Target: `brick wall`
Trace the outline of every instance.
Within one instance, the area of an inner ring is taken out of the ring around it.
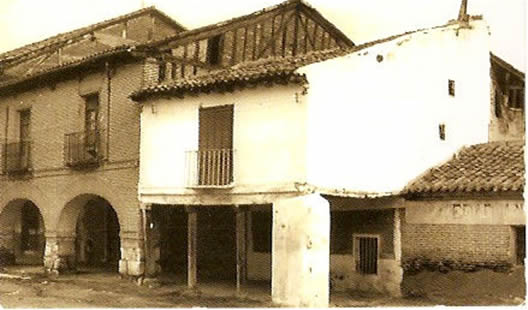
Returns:
[[[5,174],[0,175],[0,213],[13,199],[28,199],[35,203],[43,216],[46,236],[55,236],[67,227],[75,227],[76,217],[68,217],[64,215],[74,199],[85,194],[100,196],[108,201],[116,212],[120,226],[121,244],[124,259],[141,260],[141,231],[139,205],[137,194],[139,147],[139,107],[127,97],[134,90],[140,87],[143,76],[143,62],[120,65],[113,69],[109,79],[103,66],[98,72],[89,73],[44,87],[34,88],[12,96],[0,97],[0,141],[17,141],[19,134],[19,109],[31,109],[32,173],[24,178],[9,177]],[[99,107],[98,124],[103,130],[103,143],[102,147],[105,158],[99,167],[90,169],[71,169],[64,164],[64,148],[65,134],[84,131],[85,100],[81,95],[81,89],[86,87],[99,92]]]
[[[406,260],[418,257],[424,257],[432,260],[439,261],[448,259],[465,263],[483,263],[507,261],[511,261],[512,251],[512,231],[510,226],[502,225],[472,225],[450,224],[410,224],[405,221],[405,217],[402,216],[401,234],[402,238],[402,260]]]

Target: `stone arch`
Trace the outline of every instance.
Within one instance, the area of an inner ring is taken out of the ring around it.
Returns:
[[[68,202],[62,210],[56,227],[57,251],[59,261],[55,269],[59,270],[63,269],[75,269],[81,264],[100,267],[112,267],[117,271],[118,263],[121,258],[120,243],[120,219],[115,209],[107,199],[98,195],[90,194],[80,194]]]
[[[20,199],[28,200],[34,203],[38,207],[39,211],[43,217],[44,222],[47,227],[49,223],[47,216],[47,211],[51,205],[50,206],[49,200],[42,190],[41,192],[39,187],[33,184],[27,184],[27,182],[22,184],[12,184],[6,187],[0,194],[0,215],[10,202]]]
[[[132,208],[134,203],[137,205],[137,193],[136,189],[131,189],[134,191],[132,199],[123,196],[120,189],[108,182],[103,178],[96,176],[89,176],[87,175],[68,185],[63,192],[58,195],[60,198],[60,208],[59,212],[55,214],[55,221],[53,225],[58,234],[65,227],[60,228],[60,217],[66,212],[73,212],[65,210],[71,202],[77,203],[82,202],[84,197],[87,195],[97,196],[105,199],[112,207],[116,213],[120,223],[121,231],[134,230],[129,227],[134,227],[134,223],[130,223],[134,218],[127,216],[127,208]],[[73,216],[76,214],[73,213],[67,216]]]
[[[45,247],[45,225],[41,210],[34,202],[28,199],[20,198],[10,200],[7,204],[3,205],[0,212],[0,260],[5,264],[28,264],[37,265],[42,264]]]

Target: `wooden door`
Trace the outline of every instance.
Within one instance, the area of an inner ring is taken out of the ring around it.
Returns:
[[[198,163],[198,185],[229,185],[232,181],[232,176],[233,158],[232,154],[233,142],[233,106],[220,106],[222,107],[204,108],[200,109],[199,116],[199,140]]]

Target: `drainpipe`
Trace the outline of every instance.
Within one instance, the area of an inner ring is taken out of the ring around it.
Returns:
[[[107,120],[106,129],[106,160],[109,161],[109,151],[110,129],[110,117],[111,95],[111,68],[109,63],[105,61],[105,66],[107,81],[107,115],[106,122]]]

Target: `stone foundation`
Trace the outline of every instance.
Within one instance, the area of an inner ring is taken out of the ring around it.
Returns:
[[[46,272],[53,273],[61,273],[72,272],[77,269],[77,262],[75,250],[75,237],[63,237],[47,236],[44,260],[44,265]],[[121,258],[119,261],[119,273],[122,275],[138,277],[143,275],[145,271],[143,241],[137,238],[137,233],[135,237],[131,237],[121,238]]]

